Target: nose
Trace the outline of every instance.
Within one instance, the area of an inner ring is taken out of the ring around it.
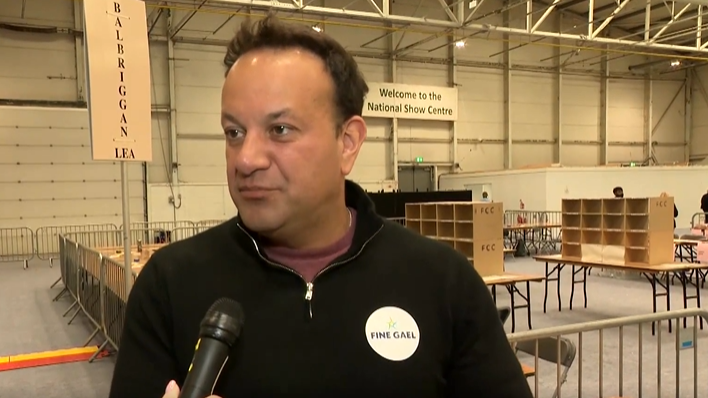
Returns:
[[[248,176],[260,170],[268,169],[270,162],[268,154],[268,141],[264,134],[250,131],[245,137],[241,145],[237,147],[235,155],[235,166],[238,173]]]

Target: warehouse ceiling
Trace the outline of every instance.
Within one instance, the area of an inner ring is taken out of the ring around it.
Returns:
[[[260,11],[277,10],[279,15],[324,27],[335,25],[381,31],[380,43],[362,42],[359,51],[375,49],[393,55],[437,49],[431,47],[431,42],[441,37],[451,37],[453,43],[460,40],[503,40],[511,43],[512,48],[521,44],[559,47],[569,49],[594,49],[618,53],[655,54],[699,61],[708,58],[708,34],[708,1],[698,0],[704,4],[683,2],[631,0],[408,0],[404,3],[400,0],[351,0],[343,6],[327,6],[327,0],[264,1],[260,0],[173,0],[169,1],[147,0],[153,21],[161,13],[167,10],[178,10],[182,17],[173,23],[170,35],[185,40],[220,40],[219,32],[232,17]],[[384,46],[387,36],[399,33],[409,32],[426,38],[392,48]],[[203,32],[201,14],[221,15],[221,27],[214,17],[214,32]],[[563,22],[559,30],[559,17]],[[200,28],[189,30],[199,24]],[[205,34],[194,34],[200,30]]]
[[[269,11],[275,11],[281,19],[298,22],[326,32],[346,44],[347,49],[357,57],[394,58],[403,61],[435,63],[450,63],[453,56],[457,65],[503,67],[507,55],[513,66],[529,65],[533,68],[570,71],[574,69],[597,72],[604,59],[612,60],[634,56],[629,74],[666,73],[708,63],[708,0],[684,1],[640,0],[209,0],[144,0],[147,5],[149,33],[153,40],[171,40],[175,42],[222,45],[228,42],[244,17],[262,16]],[[39,1],[23,0],[11,4],[11,20],[0,20],[0,29],[14,29],[18,23],[44,29],[25,16],[42,7]],[[541,47],[550,51],[531,53],[525,50]],[[69,32],[80,33],[71,26],[57,26]],[[80,7],[80,0],[54,0],[73,3],[76,8]]]

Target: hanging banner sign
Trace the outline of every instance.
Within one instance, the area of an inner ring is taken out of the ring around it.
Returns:
[[[93,160],[102,160],[144,162],[152,161],[150,65],[145,3],[138,0],[87,0],[83,2],[85,32],[84,36],[87,79],[92,156]]]

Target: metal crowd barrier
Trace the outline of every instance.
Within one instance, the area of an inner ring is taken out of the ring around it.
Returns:
[[[119,228],[114,224],[87,224],[85,225],[46,226],[38,228],[35,232],[35,246],[36,254],[39,259],[50,261],[50,266],[53,266],[53,259],[59,255],[58,239],[60,235],[75,232],[92,232],[115,231]]]
[[[521,242],[525,243],[527,252],[544,253],[555,253],[560,251],[561,237],[561,211],[511,210],[504,211],[504,223],[505,229],[504,236],[507,247],[516,248]]]
[[[698,324],[699,316],[708,321],[708,311],[697,309],[687,309],[646,315],[632,316],[514,333],[507,336],[517,352],[520,362],[533,371],[529,375],[535,397],[645,397],[658,398],[662,396],[705,398],[708,394],[708,339],[704,333],[699,334]],[[687,319],[691,325],[672,334],[668,333],[661,324]],[[656,337],[651,335],[652,324],[658,324]]]
[[[108,223],[104,224],[96,224],[49,226],[40,227],[33,231],[26,227],[0,228],[0,262],[22,262],[27,269],[29,261],[35,258],[49,261],[51,267],[59,254],[58,244],[60,235],[78,232],[95,232],[97,237],[103,237],[102,233],[108,231],[113,232],[122,230],[122,225],[119,227],[114,224]],[[205,220],[196,222],[189,221],[169,222],[141,222],[131,223],[131,231],[143,231],[150,230],[161,231],[159,239],[164,242],[172,240],[171,233],[177,233],[184,238],[204,231],[225,221],[223,220]],[[86,241],[81,243],[91,247],[100,247],[110,243],[97,240],[88,235],[84,235]],[[153,236],[136,235],[131,232],[133,240],[141,240],[145,242],[153,240]]]
[[[545,211],[523,210],[504,210],[504,225],[509,226],[523,224],[540,225],[544,224],[551,225],[561,225],[561,211]]]
[[[29,261],[35,256],[34,244],[35,234],[31,229],[24,227],[19,227],[15,228],[0,228],[0,262],[23,262],[23,269],[27,269]]]
[[[93,326],[93,331],[87,339],[84,345],[88,345],[100,334],[103,338],[103,342],[96,354],[88,360],[91,362],[110,345],[113,350],[118,350],[124,319],[127,296],[125,289],[123,265],[95,250],[77,242],[76,237],[70,234],[59,237],[61,279],[74,302],[64,314],[66,316],[73,311],[69,324],[80,314],[84,314],[89,320]]]
[[[123,239],[123,230],[95,230],[71,232],[59,235],[56,245],[60,262],[60,278],[65,288],[54,298],[54,302],[66,293],[72,297],[72,304],[63,316],[71,314],[69,324],[81,313],[88,318],[95,328],[86,341],[85,345],[89,344],[100,334],[104,342],[98,351],[97,355],[109,346],[116,351],[119,346],[128,295],[125,290],[125,278],[123,262],[116,260],[105,254],[113,250],[122,251]],[[142,224],[134,226],[149,226],[153,229],[134,229],[130,231],[133,247],[137,248],[139,244],[149,245],[154,244],[167,244],[190,237],[197,233],[197,228],[193,225],[168,229],[169,234],[165,234],[165,225],[151,224]],[[96,355],[89,360],[95,360]]]

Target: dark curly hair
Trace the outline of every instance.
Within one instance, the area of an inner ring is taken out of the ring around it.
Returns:
[[[226,75],[235,62],[242,56],[250,51],[261,49],[277,49],[302,48],[314,54],[323,61],[334,84],[334,100],[337,113],[337,122],[338,126],[353,116],[361,116],[368,87],[353,57],[345,50],[341,44],[329,36],[302,25],[282,23],[274,14],[270,13],[267,17],[254,23],[249,18],[242,23],[240,28],[227,47],[227,52],[224,58],[224,64],[227,68]]]

